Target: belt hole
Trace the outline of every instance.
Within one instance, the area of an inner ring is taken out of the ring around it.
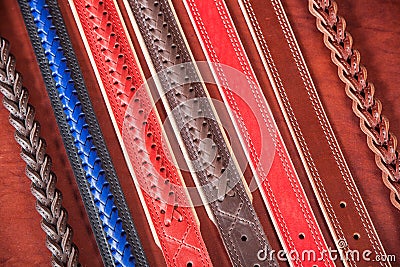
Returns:
[[[247,236],[246,235],[242,235],[241,238],[242,241],[247,241]]]
[[[300,233],[299,236],[299,237],[301,240],[305,239],[305,234],[304,233]]]
[[[344,208],[348,205],[347,204],[345,201],[341,201],[340,203],[340,207],[343,208]]]
[[[355,233],[354,232],[353,237],[355,240],[359,240],[360,238],[360,234],[359,233]]]
[[[193,265],[193,263],[191,262],[187,262],[186,266],[188,267],[192,267]]]
[[[260,267],[260,265],[258,264],[254,264],[253,267]]]

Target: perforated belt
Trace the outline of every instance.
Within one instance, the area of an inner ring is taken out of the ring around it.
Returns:
[[[56,2],[52,0],[46,2],[33,0],[28,1],[20,0],[19,2],[28,31],[46,86],[63,139],[66,150],[77,180],[79,188],[93,228],[105,266],[147,266],[147,262],[140,243],[108,152],[105,146],[103,138],[84,84],[80,70]]]
[[[192,57],[172,8],[167,1],[155,1],[139,0],[137,1],[124,1],[126,8],[130,10],[130,17],[141,46],[147,60],[152,64],[151,69],[153,76],[158,84],[157,88],[168,112],[172,114],[171,120],[176,132],[181,148],[198,187],[210,217],[218,228],[227,251],[234,266],[277,266],[275,259],[260,260],[257,256],[257,251],[266,249],[268,254],[270,248],[248,194],[248,189],[244,183],[228,144],[223,131],[218,124],[218,120],[208,94],[192,62]],[[190,64],[180,64],[189,62]]]
[[[321,103],[282,5],[279,0],[264,1],[240,0],[239,2],[263,63],[284,116],[308,175],[310,181],[338,249],[342,254],[346,266],[390,266],[390,264],[383,261],[385,252],[362,200]],[[358,262],[356,258],[347,256],[352,251],[359,251],[359,254],[369,250],[371,262],[361,257]],[[320,157],[322,151],[324,151],[324,156]],[[269,20],[264,19],[268,16]]]
[[[83,40],[93,66],[116,131],[138,191],[156,242],[163,253],[167,266],[212,266],[207,250],[201,235],[197,217],[186,192],[183,188],[185,184],[177,167],[170,161],[171,157],[168,144],[163,143],[165,139],[161,122],[156,110],[153,110],[154,104],[147,86],[144,86],[144,76],[142,72],[130,38],[123,24],[122,18],[118,7],[113,0],[107,0],[100,2],[85,0],[69,0]]]
[[[255,75],[243,47],[224,1],[198,0],[183,0],[202,46],[212,69],[220,91],[235,123],[235,126],[241,137],[242,144],[248,157],[262,194],[265,203],[272,218],[282,244],[288,254],[291,266],[335,266],[333,261],[326,253],[328,248],[309,203],[271,112]],[[313,259],[301,257],[305,251],[312,251],[321,256]],[[241,76],[233,73],[226,66],[232,67],[244,76],[242,81],[237,78]],[[275,154],[271,160],[267,155],[275,149]],[[272,139],[272,144],[265,141],[268,137]],[[297,258],[294,250],[298,253]],[[281,192],[284,187],[284,194]],[[260,140],[264,136],[264,140]]]

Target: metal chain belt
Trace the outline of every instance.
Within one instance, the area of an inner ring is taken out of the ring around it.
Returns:
[[[20,5],[27,27],[52,104],[68,155],[74,170],[78,183],[103,260],[106,266],[147,266],[147,262],[140,243],[108,152],[105,146],[104,141],[84,84],[83,79],[60,13],[56,1],[50,0],[46,2],[33,0],[28,1],[20,0]]]
[[[128,35],[122,26],[123,22],[118,8],[112,0],[105,0],[101,2],[86,0],[71,0],[70,4],[93,66],[110,114],[127,162],[141,198],[143,206],[147,213],[149,223],[156,241],[163,253],[167,266],[212,266],[207,250],[201,235],[197,217],[193,208],[186,206],[179,206],[183,203],[190,204],[190,200],[183,190],[184,183],[180,171],[170,162],[171,154],[167,146],[162,142],[165,138],[160,119],[156,111],[152,111],[154,105],[148,88],[141,87],[144,82],[144,77]]]
[[[375,88],[373,84],[367,80],[367,71],[365,67],[360,64],[361,58],[359,51],[353,48],[353,39],[349,32],[346,31],[346,22],[344,18],[337,15],[338,8],[336,2],[331,0],[309,0],[309,11],[316,17],[317,23],[317,27],[324,35],[324,43],[331,51],[331,59],[338,67],[338,74],[340,78],[346,85],[346,93],[353,101],[353,112],[359,117],[361,130],[367,135],[367,142],[369,147],[375,154],[375,160],[376,164],[382,172],[382,178],[385,185],[391,190],[390,197],[392,203],[396,208],[400,209],[400,162],[399,153],[397,149],[397,138],[389,130],[389,120],[381,114],[382,110],[382,105],[380,101],[374,97],[375,92]]]
[[[231,111],[231,117],[241,138],[243,147],[246,152],[261,193],[282,244],[288,254],[297,251],[301,256],[304,251],[314,251],[321,254],[329,249],[328,248],[303,188],[270,109],[269,105],[262,91],[232,20],[227,7],[224,1],[205,0],[184,0],[185,7],[190,15],[191,21],[201,42],[203,50],[206,55],[222,96],[226,99],[225,104]],[[335,266],[334,261],[327,256],[317,259],[294,257],[288,259],[291,266]],[[273,158],[269,159],[266,155],[275,151]],[[226,66],[234,68],[234,72]],[[281,194],[284,187],[285,194]],[[271,139],[270,144],[267,139]]]
[[[40,126],[38,122],[34,120],[35,114],[35,108],[28,103],[29,96],[27,89],[22,86],[22,79],[21,74],[15,71],[15,58],[9,54],[9,43],[4,39],[0,37],[0,92],[4,95],[3,104],[10,113],[10,124],[16,129],[15,134],[15,138],[21,147],[21,157],[26,163],[26,175],[32,181],[31,190],[36,199],[36,208],[38,212],[42,217],[41,225],[43,230],[46,234],[46,244],[52,255],[52,266],[79,266],[78,257],[78,250],[76,246],[72,241],[73,232],[71,227],[67,224],[68,215],[66,210],[62,205],[62,194],[56,187],[57,176],[51,171],[52,160],[46,153],[46,143],[40,136]]]
[[[173,113],[173,124],[178,135],[178,139],[198,187],[207,187],[200,190],[210,217],[216,225],[220,233],[231,260],[234,266],[278,266],[274,258],[263,262],[257,258],[257,251],[265,249],[268,254],[270,247],[261,225],[252,205],[240,173],[227,143],[226,138],[218,124],[218,120],[208,95],[193,65],[177,65],[187,62],[192,62],[191,54],[185,43],[183,34],[180,30],[172,8],[167,1],[152,1],[139,0],[135,1],[125,1],[126,7],[131,9],[134,18],[131,18],[140,41],[143,50],[146,56],[153,65],[151,69],[154,77],[160,81],[161,85],[156,88],[166,97],[161,97],[168,111]],[[208,163],[202,162],[203,156],[209,154],[217,155]],[[179,85],[186,81],[187,85]]]

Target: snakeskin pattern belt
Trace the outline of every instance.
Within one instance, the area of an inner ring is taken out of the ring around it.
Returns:
[[[83,79],[60,13],[56,1],[19,0],[20,6],[49,95],[69,159],[78,183],[103,260],[106,266],[147,266],[147,262],[135,229],[108,152],[105,146],[104,141],[84,84]]]

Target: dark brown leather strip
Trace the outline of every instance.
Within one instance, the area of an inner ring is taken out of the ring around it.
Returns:
[[[188,64],[177,67],[179,64],[192,61],[191,55],[168,1],[158,1],[130,0],[129,5],[132,12],[132,19],[138,35],[142,36],[143,49],[150,59],[153,65],[153,75],[158,77],[162,87],[157,88],[164,97],[163,100],[168,110],[172,111],[174,123],[179,133],[178,140],[182,145],[182,149],[201,190],[206,205],[209,209],[209,214],[219,230],[228,253],[234,266],[277,266],[276,260],[266,258],[266,262],[257,258],[257,251],[264,249],[270,249],[265,235],[247,193],[247,189],[242,180],[242,176],[232,155],[225,136],[218,124],[218,120],[205,88],[201,81],[193,64]],[[206,153],[215,153],[216,157],[209,162],[202,162],[202,154]]]
[[[257,44],[259,52],[269,76],[279,103],[300,154],[309,177],[338,249],[346,253],[356,250],[361,254],[365,251],[371,251],[369,258],[378,260],[374,262],[368,262],[360,256],[360,260],[344,257],[346,266],[389,266],[391,265],[378,257],[386,255],[355,184],[325,113],[285,14],[281,3],[277,0],[264,2],[244,0],[241,5]]]

